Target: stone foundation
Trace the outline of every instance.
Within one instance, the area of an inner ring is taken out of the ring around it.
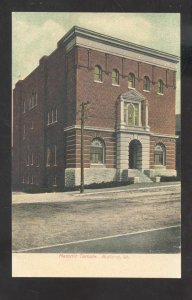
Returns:
[[[116,169],[114,168],[98,168],[94,167],[96,168],[85,168],[84,171],[84,184],[98,183],[105,182],[117,181]],[[69,168],[65,170],[65,186],[68,187],[76,186],[80,185],[81,171],[80,168]]]
[[[173,169],[159,168],[155,168],[157,169],[153,169],[145,170],[144,173],[151,178],[153,178],[157,176],[165,176],[169,177],[173,176],[177,176],[177,171]]]
[[[122,170],[120,169],[118,170],[114,168],[96,167],[92,167],[94,168],[85,168],[84,171],[84,185],[88,184],[105,182],[120,181],[127,181],[131,178],[137,177],[137,174],[134,175],[133,171],[136,171],[134,170],[126,169]],[[65,171],[65,186],[67,187],[71,187],[80,185],[80,176],[81,172],[80,168],[67,168]],[[164,169],[158,168],[160,169],[153,169],[145,170],[144,172],[148,177],[152,178],[164,176],[176,176],[177,174],[176,170],[170,169]],[[144,182],[146,181],[142,181],[140,182]]]

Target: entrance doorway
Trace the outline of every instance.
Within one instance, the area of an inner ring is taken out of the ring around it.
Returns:
[[[132,169],[142,169],[142,144],[137,140],[132,140],[129,145],[129,168]]]

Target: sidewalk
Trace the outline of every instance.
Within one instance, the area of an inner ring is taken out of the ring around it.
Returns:
[[[82,195],[79,191],[61,192],[45,193],[33,194],[29,194],[22,192],[12,192],[12,204],[35,203],[42,203],[65,202],[71,202],[80,200],[87,200],[92,198],[98,195],[105,197],[105,195],[120,193],[130,192],[133,196],[134,193],[148,192],[152,191],[161,193],[166,190],[170,190],[175,191],[175,189],[180,188],[180,182],[162,182],[158,183],[141,183],[118,187],[98,189],[86,189]]]

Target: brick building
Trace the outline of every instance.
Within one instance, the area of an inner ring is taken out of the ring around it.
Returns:
[[[18,81],[13,92],[13,185],[68,186],[80,184],[80,103],[90,101],[86,111],[87,117],[85,123],[84,148],[85,183],[119,180],[127,180],[135,174],[146,174],[149,178],[158,175],[176,176],[175,165],[175,114],[176,66],[179,60],[177,56],[151,49],[75,26],[58,42],[56,50],[48,56],[41,57],[38,67],[23,80]]]

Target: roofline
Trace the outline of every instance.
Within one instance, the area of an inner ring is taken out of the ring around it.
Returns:
[[[75,36],[79,36],[105,44],[113,46],[120,48],[123,48],[127,50],[139,53],[144,53],[148,55],[168,61],[172,62],[177,63],[180,61],[180,57],[172,54],[157,50],[147,47],[143,46],[123,40],[116,38],[103,34],[90,30],[77,26],[73,26],[64,36],[63,38],[58,41],[58,46],[68,44]]]

